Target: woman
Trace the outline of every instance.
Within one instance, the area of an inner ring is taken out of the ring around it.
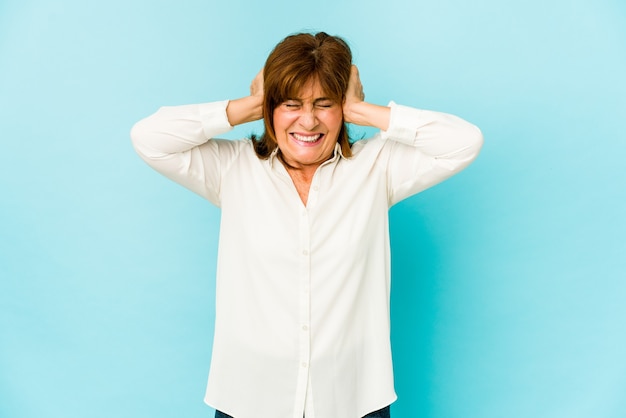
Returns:
[[[389,329],[390,258],[387,210],[394,204],[459,172],[477,156],[483,140],[478,128],[454,116],[397,105],[381,106],[365,102],[357,69],[353,66],[349,46],[340,38],[321,33],[285,37],[270,54],[261,73],[253,80],[250,96],[235,100],[164,108],[135,125],[131,135],[137,152],[152,167],[222,208],[217,272],[215,338],[205,402],[217,409],[216,417],[255,418],[334,418],[389,417],[389,406],[396,398],[393,383]],[[234,126],[263,118],[265,130],[262,137],[233,141],[214,139]],[[346,123],[377,127],[381,132],[372,138],[350,144]]]

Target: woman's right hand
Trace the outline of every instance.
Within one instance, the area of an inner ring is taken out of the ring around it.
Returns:
[[[252,82],[250,86],[250,92],[251,96],[258,96],[263,97],[264,93],[263,76],[263,69],[261,69],[261,70],[255,77]]]
[[[250,95],[239,99],[229,101],[226,110],[228,120],[231,126],[233,126],[262,119],[263,115],[263,99],[264,95],[263,80],[263,69],[254,78],[250,86]]]

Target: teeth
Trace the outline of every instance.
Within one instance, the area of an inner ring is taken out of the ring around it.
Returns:
[[[311,143],[317,141],[321,136],[321,134],[317,134],[312,136],[307,136],[296,134],[294,132],[293,136],[299,141],[305,142],[309,142]]]

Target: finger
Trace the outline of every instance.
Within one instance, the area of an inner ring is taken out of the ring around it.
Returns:
[[[353,93],[355,97],[362,101],[365,97],[362,84],[360,78],[358,68],[356,65],[352,65],[351,69],[350,80],[350,84],[352,84]]]
[[[263,69],[261,69],[254,78],[250,86],[250,91],[251,95],[263,94]]]

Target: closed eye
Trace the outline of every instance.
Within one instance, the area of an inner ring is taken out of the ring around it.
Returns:
[[[332,108],[335,103],[335,102],[328,100],[320,100],[315,103],[315,106],[319,108]]]
[[[282,104],[285,108],[290,109],[297,109],[301,107],[301,105],[299,102],[293,101],[287,101]]]

